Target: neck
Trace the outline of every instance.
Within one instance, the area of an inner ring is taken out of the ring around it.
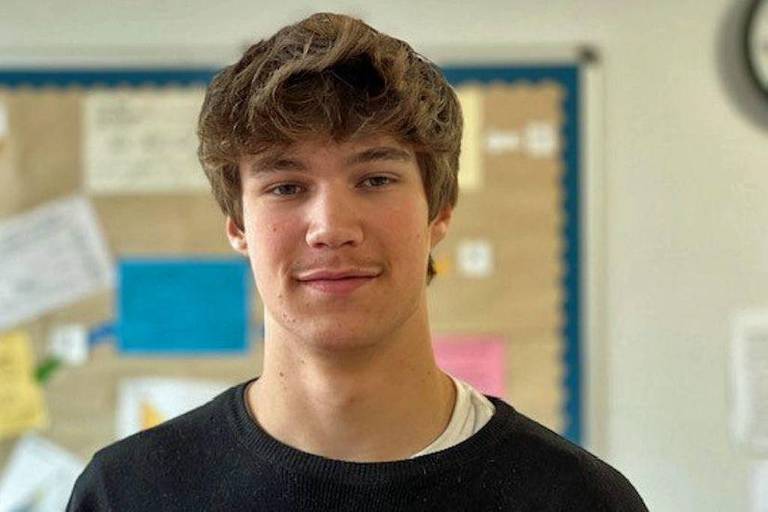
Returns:
[[[248,389],[247,398],[249,407],[257,422],[271,435],[280,441],[300,450],[333,459],[360,462],[375,462],[405,459],[426,447],[443,432],[449,421],[455,403],[455,390],[451,379],[436,366],[432,352],[426,310],[417,312],[407,325],[383,339],[362,341],[351,348],[326,349],[296,338],[283,330],[267,314],[263,375]]]

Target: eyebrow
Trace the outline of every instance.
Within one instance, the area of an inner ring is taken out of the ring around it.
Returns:
[[[408,162],[413,160],[411,153],[402,149],[389,146],[382,146],[368,149],[350,156],[346,161],[346,165],[353,165],[362,163],[366,163],[374,161],[397,161]]]
[[[308,171],[306,164],[299,159],[286,155],[284,151],[273,151],[255,160],[250,167],[250,172],[255,175],[265,173],[284,171],[299,171],[304,172]],[[357,165],[377,161],[390,161],[409,162],[413,160],[412,154],[405,150],[390,146],[379,146],[370,148],[356,153],[348,157],[345,162],[346,165]]]

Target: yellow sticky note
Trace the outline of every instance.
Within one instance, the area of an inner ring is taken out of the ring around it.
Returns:
[[[18,435],[30,429],[44,426],[47,422],[42,391],[34,378],[33,356],[28,335],[23,332],[13,332],[6,334],[0,334],[0,405],[0,438]]]
[[[151,428],[160,424],[165,420],[160,412],[150,403],[146,402],[142,402],[140,415],[141,429],[144,430]]]
[[[458,178],[460,190],[476,190],[481,188],[483,184],[482,165],[482,139],[483,117],[483,91],[479,86],[471,85],[457,88],[456,92],[462,109],[464,125],[462,139]]]
[[[452,273],[453,265],[451,259],[447,256],[440,256],[435,258],[435,270],[437,275],[446,275]]]

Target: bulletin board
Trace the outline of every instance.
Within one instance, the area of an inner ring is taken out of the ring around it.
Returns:
[[[445,67],[445,74],[462,99],[467,133],[464,140],[460,184],[461,193],[451,229],[452,233],[434,254],[438,261],[454,259],[460,265],[461,251],[481,250],[486,245],[493,269],[487,276],[453,272],[444,281],[436,280],[431,290],[432,326],[436,331],[496,334],[505,344],[506,398],[520,410],[578,443],[582,438],[581,272],[580,97],[579,66],[573,65],[479,66]]]
[[[460,176],[461,192],[449,235],[433,254],[439,271],[428,292],[434,340],[449,352],[455,347],[490,346],[491,367],[501,371],[499,394],[521,411],[578,443],[583,439],[584,413],[583,358],[582,157],[580,62],[538,64],[445,65],[445,74],[460,96],[465,113],[465,135]],[[103,152],[94,157],[88,146],[101,135],[87,132],[102,98],[114,107],[116,94],[128,103],[167,94],[167,103],[179,100],[188,113],[198,109],[213,69],[32,69],[0,70],[0,101],[6,109],[7,138],[0,146],[0,223],[51,201],[79,194],[92,203],[112,258],[233,256],[224,233],[224,220],[194,159],[195,143],[179,139],[175,143],[191,152],[141,164],[142,168],[162,172],[162,166],[192,166],[198,177],[148,191],[127,179],[117,186],[86,172],[95,158],[105,158],[100,167],[123,165]],[[259,299],[254,288],[248,349],[239,354],[121,354],[112,340],[93,344],[88,360],[80,366],[60,366],[42,386],[48,421],[39,434],[86,460],[101,447],[117,439],[115,415],[120,385],[125,379],[145,377],[195,378],[235,385],[259,373],[262,361]],[[17,325],[12,330],[28,334],[37,361],[45,360],[50,331],[59,324],[87,325],[91,334],[108,329],[116,314],[115,291],[106,290]],[[0,439],[0,468],[12,451],[16,438]],[[142,140],[151,155],[153,139]]]

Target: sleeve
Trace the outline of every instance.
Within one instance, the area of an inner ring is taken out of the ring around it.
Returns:
[[[104,512],[113,510],[110,504],[102,465],[97,457],[94,457],[76,481],[71,494],[66,510],[66,512]]]
[[[588,490],[587,494],[594,496],[590,508],[584,509],[605,512],[648,512],[648,508],[632,483],[620,471],[596,459],[590,462],[591,469],[585,473],[590,477],[581,482],[581,489]]]
[[[632,512],[648,512],[647,506],[634,486],[621,474],[621,479],[610,487],[611,506],[607,509],[611,511]]]

